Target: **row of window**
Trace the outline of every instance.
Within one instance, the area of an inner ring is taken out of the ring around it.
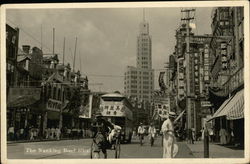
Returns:
[[[144,72],[144,71],[141,72],[141,71],[138,71],[138,74],[149,75],[150,74],[151,76],[154,74],[152,72]],[[137,74],[137,71],[131,71],[131,74]],[[124,73],[129,76],[130,72]],[[132,75],[131,76],[132,76]]]
[[[139,81],[139,86],[142,86],[140,87],[145,86],[145,88],[146,90],[148,86],[149,88],[149,84],[151,84],[151,87],[153,84],[151,80],[151,82],[145,81],[143,81],[143,85],[140,85],[141,81]],[[131,81],[131,86],[138,86],[137,85],[137,81]],[[129,88],[129,83],[130,85],[129,80],[126,84],[126,82],[124,82],[125,86],[127,84]],[[150,88],[152,89],[152,87]],[[135,88],[136,88],[137,87],[135,87]]]
[[[149,63],[147,62],[142,62],[142,65],[147,65]]]

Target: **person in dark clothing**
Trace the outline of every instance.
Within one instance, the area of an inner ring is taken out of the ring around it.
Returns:
[[[92,138],[96,139],[94,140],[96,144],[95,151],[98,152],[99,152],[101,149],[103,153],[105,158],[107,158],[107,153],[106,149],[112,146],[108,141],[107,136],[108,138],[108,134],[112,131],[110,130],[114,129],[114,125],[103,117],[101,114],[102,113],[97,113],[96,116],[91,125],[91,130],[93,133]]]
[[[91,125],[92,130],[91,128],[91,130],[94,132],[92,137],[95,137],[98,131],[102,133],[103,135],[107,135],[110,131],[110,130],[114,128],[114,125],[103,117],[101,114],[96,114],[96,118],[93,121]]]

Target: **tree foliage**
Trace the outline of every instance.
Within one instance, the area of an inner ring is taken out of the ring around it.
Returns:
[[[74,116],[78,116],[79,114],[79,109],[81,105],[82,97],[80,91],[80,87],[75,87],[71,88],[70,96],[69,94],[68,97],[69,97],[68,100],[69,100],[68,107],[69,111],[71,111],[72,112]]]

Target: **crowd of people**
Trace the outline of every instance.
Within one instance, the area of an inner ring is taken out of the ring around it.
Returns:
[[[32,126],[28,126],[24,128],[17,129],[16,130],[12,124],[8,129],[7,134],[8,134],[7,138],[9,141],[20,140],[32,140],[39,139],[41,135],[39,128]]]
[[[28,140],[30,140],[30,141],[39,139],[40,140],[57,140],[69,138],[71,139],[75,139],[88,138],[92,136],[92,134],[91,130],[87,129],[72,127],[74,128],[70,128],[64,127],[61,129],[57,126],[58,127],[53,127],[55,126],[45,128],[43,132],[38,128],[34,126],[28,126],[25,128],[15,129],[13,125],[11,125],[8,129],[7,133],[7,137],[8,141]]]

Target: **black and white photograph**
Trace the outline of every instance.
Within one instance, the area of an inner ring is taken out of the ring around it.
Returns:
[[[180,163],[197,162],[196,160],[207,160],[211,162],[245,163],[249,162],[249,36],[249,2],[213,2],[197,2],[155,3],[101,3],[35,4],[4,5],[1,9],[1,143],[1,163],[16,162],[23,160],[41,162],[46,160],[59,162],[54,159],[66,159],[61,163],[82,159],[89,163],[98,159],[122,159],[127,164],[126,159],[164,162],[186,159]]]

